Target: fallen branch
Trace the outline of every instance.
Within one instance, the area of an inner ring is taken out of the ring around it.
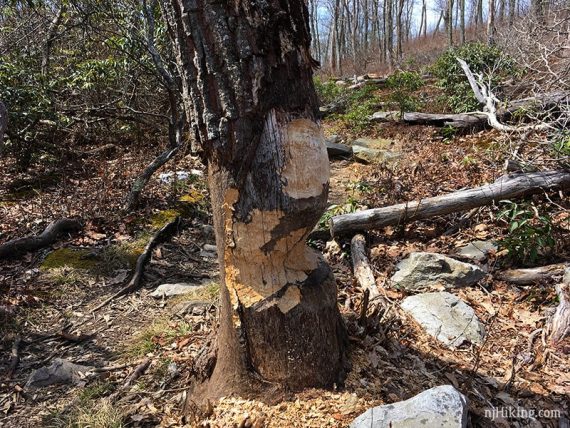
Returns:
[[[467,78],[477,100],[484,105],[483,111],[479,113],[486,116],[490,126],[502,132],[519,132],[545,130],[553,128],[553,124],[549,123],[535,123],[527,125],[520,125],[516,126],[506,125],[500,122],[501,116],[505,116],[509,111],[512,111],[524,106],[517,102],[507,110],[502,110],[497,108],[500,102],[491,90],[490,85],[485,84],[481,75],[475,74],[471,71],[468,64],[460,58],[456,58],[463,70]]]
[[[390,225],[397,225],[407,222],[426,219],[455,212],[465,211],[505,199],[516,198],[554,188],[565,190],[570,188],[570,172],[562,171],[548,171],[542,172],[503,176],[492,184],[471,189],[459,191],[448,194],[386,207],[366,210],[332,217],[329,223],[332,237],[336,236],[373,229],[378,229]]]
[[[19,363],[20,357],[20,350],[22,341],[21,336],[18,335],[15,339],[11,350],[11,354],[10,361],[7,372],[7,379],[11,379],[15,372]]]
[[[561,284],[556,284],[556,290],[559,300],[559,304],[554,315],[552,316],[551,327],[550,341],[552,345],[556,345],[563,341],[570,333],[570,266],[565,269],[564,277]]]
[[[50,245],[57,241],[58,237],[64,234],[74,232],[81,229],[81,223],[77,220],[65,218],[50,223],[44,231],[39,235],[25,237],[12,240],[0,245],[0,259],[14,257],[26,252],[30,252]]]
[[[535,268],[511,269],[500,272],[497,275],[498,279],[519,285],[531,285],[541,281],[546,280],[558,275],[562,275],[568,264],[564,263],[549,265]]]
[[[156,246],[163,242],[170,237],[177,231],[180,224],[180,217],[176,217],[176,218],[158,230],[147,244],[142,254],[138,257],[133,275],[127,285],[95,308],[92,310],[94,312],[102,308],[115,299],[138,290],[142,285],[142,279],[144,272],[145,265],[152,259],[152,253]]]
[[[377,288],[373,272],[366,254],[366,241],[364,235],[358,234],[351,239],[351,254],[353,265],[354,274],[359,284],[364,290],[368,290],[370,298],[374,298],[380,294]]]

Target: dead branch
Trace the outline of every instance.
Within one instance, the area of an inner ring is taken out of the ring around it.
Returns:
[[[152,253],[156,246],[162,243],[175,234],[179,227],[181,221],[180,217],[176,217],[176,218],[158,230],[147,244],[142,254],[138,257],[133,275],[127,285],[102,303],[93,309],[94,312],[102,308],[115,299],[138,290],[142,285],[142,279],[144,272],[145,265],[152,259]]]
[[[563,341],[570,333],[570,267],[566,267],[562,283],[556,285],[556,290],[559,300],[559,304],[554,315],[553,315],[550,326],[551,328],[550,341],[552,345],[556,345]]]
[[[11,379],[16,370],[19,363],[20,357],[20,350],[22,342],[21,336],[19,334],[15,339],[11,350],[11,354],[10,361],[7,372],[7,379]]]
[[[82,227],[80,222],[74,219],[64,218],[50,223],[40,235],[29,236],[12,240],[0,245],[0,259],[15,257],[23,253],[33,251],[53,244],[61,235],[77,231]]]
[[[506,270],[498,273],[497,277],[501,280],[509,282],[518,285],[530,285],[552,278],[553,276],[562,275],[568,264],[564,263],[556,264],[534,268],[512,269]]]
[[[456,58],[464,72],[467,78],[477,100],[484,105],[484,109],[480,113],[486,116],[489,124],[493,128],[503,132],[520,132],[544,130],[553,128],[552,124],[548,123],[533,124],[518,126],[505,125],[499,121],[498,106],[500,102],[491,90],[490,86],[485,84],[481,75],[475,74],[471,71],[468,64],[460,58]]]
[[[542,192],[548,189],[555,189],[566,190],[570,188],[570,172],[562,171],[548,171],[535,173],[508,175],[500,178],[492,184],[471,189],[459,191],[448,194],[386,207],[366,210],[332,217],[329,223],[332,237],[372,229],[378,229],[390,225],[397,225],[407,222],[421,220],[455,212],[465,211],[504,199],[516,198]]]
[[[131,211],[136,208],[139,202],[140,196],[144,188],[154,173],[176,155],[180,147],[180,145],[165,151],[155,158],[135,180],[127,199],[127,210]]]
[[[361,234],[356,234],[351,241],[351,255],[353,264],[354,274],[359,284],[364,290],[368,290],[370,298],[374,298],[380,294],[377,288],[373,272],[366,254],[366,242],[365,237]]]

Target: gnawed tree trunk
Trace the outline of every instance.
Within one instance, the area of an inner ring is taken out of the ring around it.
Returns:
[[[188,117],[192,117],[197,140],[201,143],[208,168],[214,220],[221,273],[221,302],[215,366],[200,398],[217,397],[235,391],[244,392],[255,386],[254,377],[296,389],[313,386],[330,386],[343,380],[346,331],[337,306],[335,281],[330,269],[320,254],[306,246],[305,240],[326,207],[329,175],[328,159],[322,133],[317,121],[317,100],[312,81],[313,60],[309,51],[308,11],[303,0],[291,0],[263,2],[161,0],[168,19],[168,29],[176,46],[183,85],[183,98]]]
[[[460,211],[465,211],[501,200],[519,197],[555,188],[565,190],[570,188],[570,173],[563,171],[548,171],[535,173],[511,175],[502,177],[492,184],[471,189],[459,191],[448,194],[386,207],[366,210],[332,217],[330,221],[331,236],[335,236],[373,229],[378,229],[390,225],[402,224],[407,222],[425,219]]]

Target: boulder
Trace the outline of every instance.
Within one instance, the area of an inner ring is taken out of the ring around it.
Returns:
[[[455,348],[466,342],[481,344],[485,333],[484,328],[472,308],[457,297],[447,292],[422,293],[421,294],[407,297],[401,304],[401,308],[415,319],[426,332],[450,348]]]
[[[348,157],[352,156],[352,149],[350,146],[340,143],[341,137],[334,135],[327,139],[326,139],[325,143],[329,157],[329,158],[338,157]]]
[[[455,254],[461,257],[471,260],[480,262],[484,261],[491,252],[495,252],[499,249],[496,243],[492,241],[474,241],[455,250]]]
[[[181,283],[166,283],[158,286],[150,295],[151,296],[158,299],[165,297],[169,297],[186,294],[197,291],[203,284]]]
[[[401,153],[396,150],[396,146],[394,142],[390,140],[378,138],[379,139],[369,138],[360,138],[352,141],[352,149],[356,160],[366,163],[375,163],[395,161],[401,157]]]
[[[55,358],[50,366],[42,367],[33,371],[26,384],[26,388],[36,388],[43,387],[55,384],[79,384],[82,380],[81,372],[82,374],[92,369],[92,367],[75,364],[63,359]]]
[[[467,428],[468,399],[451,385],[444,385],[429,389],[407,400],[377,407],[368,410],[359,416],[350,424],[350,428],[402,428],[431,427],[454,428]]]
[[[410,290],[419,290],[438,285],[442,285],[447,289],[456,287],[472,285],[484,278],[485,272],[479,267],[469,263],[465,263],[437,253],[417,252],[413,252],[405,259],[400,262],[397,266],[397,272],[392,276],[391,281],[395,287]]]

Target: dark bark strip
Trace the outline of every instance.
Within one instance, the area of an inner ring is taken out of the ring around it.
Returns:
[[[329,268],[318,254],[306,247],[304,240],[324,210],[328,191],[328,161],[321,131],[317,123],[317,100],[312,81],[312,68],[316,64],[310,55],[309,15],[304,0],[259,1],[161,0],[170,35],[177,50],[177,61],[182,78],[183,96],[187,117],[192,117],[195,136],[201,145],[208,170],[222,282],[216,365],[208,386],[207,395],[218,396],[230,392],[247,390],[253,373],[268,381],[281,383],[296,388],[331,385],[342,378],[344,351],[344,329],[336,303],[336,286]]]
[[[6,242],[0,246],[0,259],[15,257],[23,253],[33,251],[50,245],[57,241],[60,236],[65,234],[74,232],[82,228],[79,221],[65,218],[53,222],[39,235],[31,236],[20,238]]]

